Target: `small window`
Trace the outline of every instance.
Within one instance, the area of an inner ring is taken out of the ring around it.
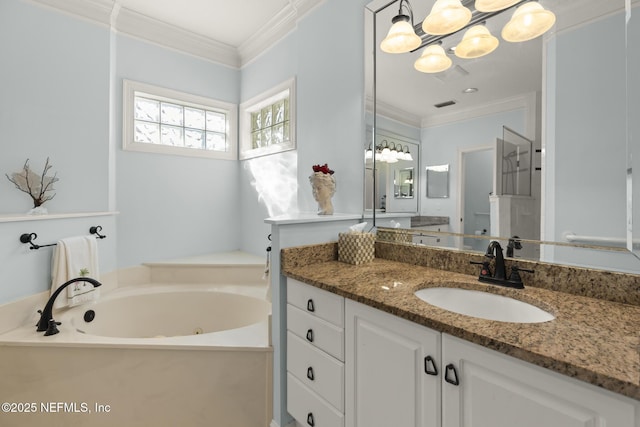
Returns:
[[[237,105],[136,82],[124,80],[123,150],[127,150],[224,159],[236,159],[237,146],[235,129],[237,125]]]
[[[276,87],[241,104],[241,122],[242,126],[240,156],[241,160],[275,153],[295,149],[295,80],[292,79]]]

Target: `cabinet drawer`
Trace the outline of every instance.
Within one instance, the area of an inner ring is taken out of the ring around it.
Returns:
[[[322,350],[339,360],[344,362],[344,329],[338,327],[311,315],[288,303],[287,308],[287,329],[313,346]]]
[[[290,332],[287,335],[288,340],[287,345],[287,371],[292,374],[306,386],[315,392],[336,408],[339,412],[344,412],[344,365],[332,357],[308,344]]]
[[[344,427],[344,415],[337,411],[330,405],[321,398],[306,387],[296,378],[291,373],[287,373],[287,403],[288,411],[302,426],[325,427]]]
[[[318,317],[340,327],[344,326],[344,298],[339,296],[312,286],[305,284],[294,279],[287,279],[287,302],[314,316]]]

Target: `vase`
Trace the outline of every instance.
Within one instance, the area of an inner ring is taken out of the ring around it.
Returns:
[[[336,185],[335,178],[330,174],[326,174],[322,172],[314,172],[309,178],[312,188],[314,198],[318,203],[318,215],[332,215],[334,211],[332,202],[332,198],[336,190]]]

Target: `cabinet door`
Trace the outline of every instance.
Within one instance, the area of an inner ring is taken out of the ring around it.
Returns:
[[[441,410],[440,389],[440,334],[419,325],[346,299],[345,306],[345,339],[346,405],[345,418],[347,427],[388,427],[392,426],[413,427],[439,427]]]
[[[442,338],[442,373],[443,427],[588,427],[612,426],[621,427],[634,427],[637,405],[630,399],[531,364],[444,334]],[[459,385],[450,384],[458,379]]]

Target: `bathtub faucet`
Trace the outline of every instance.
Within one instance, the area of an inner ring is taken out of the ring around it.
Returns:
[[[101,283],[94,279],[87,277],[78,277],[68,281],[57,288],[49,299],[43,310],[37,310],[41,315],[40,319],[36,326],[38,332],[46,331],[44,336],[52,335],[59,332],[57,328],[58,323],[53,318],[52,312],[54,303],[59,294],[68,286],[76,282],[87,282],[93,285],[94,288],[102,285]]]

